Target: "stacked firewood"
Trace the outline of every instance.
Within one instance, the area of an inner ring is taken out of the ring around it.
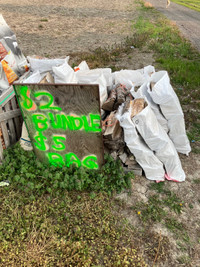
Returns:
[[[104,104],[102,105],[102,109],[105,111],[106,115],[102,123],[103,133],[104,146],[106,150],[115,160],[119,158],[125,171],[134,171],[134,173],[138,175],[142,175],[142,169],[137,162],[124,141],[123,129],[120,125],[119,122],[115,116],[119,106],[123,103],[125,103],[123,109],[123,113],[129,109],[131,103],[133,103],[133,98],[128,89],[124,86],[118,83],[110,93],[108,98]],[[137,112],[135,109],[133,112]]]

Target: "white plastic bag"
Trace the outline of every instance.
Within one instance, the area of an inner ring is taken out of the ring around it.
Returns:
[[[103,74],[101,75],[100,75],[96,81],[95,80],[94,84],[98,84],[99,85],[100,95],[100,104],[102,105],[107,99],[108,98],[106,80]]]
[[[156,157],[164,164],[166,170],[167,176],[172,180],[181,182],[185,180],[185,174],[182,168],[180,160],[177,152],[172,142],[167,134],[158,122],[154,113],[151,109],[147,103],[147,106],[139,113],[132,118],[133,123],[144,140],[151,150],[155,152]]]
[[[76,72],[77,79],[80,81],[83,81],[87,83],[91,81],[97,80],[99,76],[103,75],[106,81],[106,86],[111,86],[113,81],[112,78],[112,70],[109,68],[96,68],[98,69],[81,70]],[[88,76],[88,79],[85,77]]]
[[[36,72],[34,71],[39,71],[40,73],[52,71],[52,67],[58,66],[63,64],[67,61],[68,63],[69,57],[69,56],[64,59],[40,59],[28,56],[27,58],[30,64],[30,67],[31,71]]]
[[[169,131],[169,135],[175,146],[178,152],[188,155],[191,150],[190,144],[188,138],[186,134],[185,127],[184,116],[179,100],[170,83],[170,80],[167,71],[159,71],[154,74],[151,78],[151,82],[156,83],[154,84],[152,91],[150,87],[150,83],[148,83],[148,92],[155,103],[159,105],[161,109],[163,114],[168,122]]]
[[[5,73],[2,65],[0,61],[0,90],[3,91],[9,88],[9,84]]]
[[[18,68],[16,60],[13,53],[12,54],[11,49],[6,56],[5,56],[3,60],[5,60],[8,64],[11,69],[16,73],[18,73]]]
[[[112,72],[111,68],[98,68],[96,69],[92,69],[91,71],[95,73],[99,73],[103,74],[103,75],[105,78],[107,85],[107,87],[113,86],[111,85],[113,84],[112,75],[111,76]]]
[[[1,14],[0,15],[0,42],[7,51],[9,51],[11,50],[14,56],[17,63],[18,69],[22,75],[25,72],[27,64],[27,61],[25,57],[22,53],[17,43],[16,37],[15,35],[9,27]]]
[[[106,101],[108,96],[107,91],[107,82],[102,71],[96,71],[98,70],[92,71],[94,70],[90,70],[88,71],[78,71],[74,74],[76,74],[76,78],[78,83],[87,84],[97,84],[99,85],[100,95],[100,101],[101,105]]]
[[[87,63],[85,62],[87,61],[82,61],[78,66],[74,67],[74,71],[85,70],[85,71],[89,70],[89,67]]]
[[[134,124],[131,119],[131,116],[130,109],[122,115],[122,112],[124,104],[123,104],[119,107],[117,115],[116,116],[120,123],[120,126],[123,127],[124,133],[124,139],[128,147],[133,155],[135,156],[136,160],[140,165],[143,169],[147,178],[151,180],[165,181],[164,180],[165,173],[162,162],[157,158],[153,152],[145,143],[138,133]]]
[[[114,72],[114,76],[115,84],[119,84],[118,83],[125,85],[128,88],[132,88],[134,86],[138,86],[142,85],[145,81],[145,78],[141,71],[137,70],[120,70],[122,71],[118,71]]]
[[[27,131],[25,123],[23,122],[22,128],[22,132],[20,140],[20,144],[23,149],[29,151],[33,150],[33,149],[28,133],[28,131]]]
[[[168,123],[166,119],[161,112],[159,106],[153,102],[152,98],[151,97],[148,92],[148,90],[147,83],[144,83],[136,92],[134,86],[130,91],[134,98],[142,98],[146,97],[148,103],[151,107],[151,108],[156,116],[157,119],[160,124],[167,133],[168,133],[169,129],[168,127]]]
[[[71,67],[66,60],[63,64],[57,67],[52,67],[55,83],[76,83],[75,74],[74,70]]]
[[[42,78],[42,77],[39,71],[37,71],[33,73],[28,77],[24,80],[23,79],[23,83],[40,83],[40,82]]]
[[[146,80],[149,80],[154,73],[155,73],[155,68],[151,65],[147,65],[149,66],[145,66],[143,70],[144,75]]]

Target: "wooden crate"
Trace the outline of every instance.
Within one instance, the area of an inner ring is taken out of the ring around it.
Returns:
[[[13,86],[10,86],[0,97],[0,162],[3,158],[3,150],[7,148],[11,145],[16,143],[20,138],[21,136],[22,126],[23,120],[21,112],[17,102]],[[30,71],[23,73],[23,75],[17,81],[18,83],[27,78],[30,73]]]
[[[11,87],[3,93],[4,94],[0,96],[0,160],[4,159],[3,158],[3,150],[7,148],[11,145],[15,143],[19,140],[21,136],[22,122],[23,122],[21,112],[17,103],[17,102],[13,86],[9,86]]]

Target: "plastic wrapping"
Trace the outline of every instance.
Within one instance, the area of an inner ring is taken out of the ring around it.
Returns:
[[[23,74],[25,72],[27,64],[27,61],[25,57],[22,53],[17,43],[17,40],[15,35],[9,27],[1,14],[0,15],[0,41],[1,47],[2,47],[8,52],[11,50],[15,58],[18,68],[18,69],[20,72],[20,74]]]
[[[76,83],[75,74],[74,70],[71,67],[66,60],[63,64],[57,67],[54,66],[52,67],[55,83]]]
[[[141,71],[137,70],[120,70],[122,71],[118,71],[114,72],[114,80],[115,84],[117,84],[119,83],[124,85],[128,88],[132,88],[135,84],[135,86],[139,86],[143,84],[145,81],[145,77],[142,73]]]
[[[78,83],[87,84],[97,84],[99,85],[100,95],[100,101],[101,105],[105,102],[108,96],[107,91],[107,82],[102,70],[103,69],[94,69],[96,70],[81,71],[81,70],[76,72],[76,78]]]
[[[52,71],[52,67],[54,67],[59,66],[63,64],[67,61],[68,63],[69,57],[69,56],[64,59],[40,59],[28,56],[27,58],[30,64],[30,67],[31,71],[39,71],[40,73]]]
[[[75,72],[76,71],[83,70],[87,71],[88,69],[89,71],[89,67],[87,63],[85,62],[87,61],[82,61],[78,66],[74,67]]]
[[[9,88],[9,84],[5,73],[2,65],[0,61],[0,95],[2,92],[3,91]]]
[[[40,82],[42,79],[42,77],[39,71],[35,71],[35,72],[30,75],[30,76],[23,80],[23,83],[40,83]]]

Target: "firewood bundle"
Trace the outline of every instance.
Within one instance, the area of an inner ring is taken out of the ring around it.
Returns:
[[[106,150],[115,160],[118,159],[120,160],[126,172],[127,171],[134,171],[134,173],[138,175],[142,175],[142,169],[136,161],[132,153],[131,153],[124,140],[123,128],[120,126],[119,122],[115,116],[119,106],[123,103],[125,103],[124,105],[123,112],[125,112],[129,109],[130,105],[133,105],[133,115],[140,111],[142,107],[142,102],[138,99],[134,101],[129,90],[124,86],[118,83],[111,92],[106,102],[102,105],[102,109],[104,109],[107,113],[107,117],[102,121],[103,131],[103,135],[104,145]],[[143,105],[144,107],[144,102]]]

